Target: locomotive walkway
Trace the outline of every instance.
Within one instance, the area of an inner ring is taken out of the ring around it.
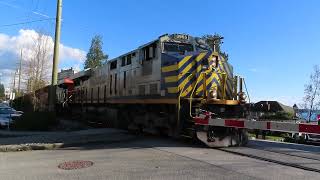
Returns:
[[[63,131],[49,132],[24,132],[0,131],[0,152],[17,151],[37,150],[54,149],[75,145],[91,143],[108,143],[131,140],[137,137],[130,135],[125,131],[116,129],[106,128],[102,129],[92,129],[76,131],[71,131],[67,132]]]

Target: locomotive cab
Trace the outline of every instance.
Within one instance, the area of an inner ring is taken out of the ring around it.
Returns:
[[[194,48],[192,44],[186,43],[169,42],[164,42],[163,45],[163,52],[167,54],[174,54],[172,55],[177,54],[184,55],[189,53],[190,52],[194,52]]]

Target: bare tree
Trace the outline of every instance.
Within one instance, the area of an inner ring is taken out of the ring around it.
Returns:
[[[35,91],[49,84],[50,80],[51,70],[51,63],[52,57],[53,43],[52,38],[48,35],[43,34],[45,33],[39,33],[39,32],[32,37],[32,43],[29,44],[28,47],[24,47],[22,51],[24,55],[23,58],[23,64],[22,77],[24,81],[26,91],[31,97],[33,108],[35,110],[40,108],[41,104],[39,100],[36,96]]]
[[[317,110],[320,106],[320,69],[319,65],[315,65],[317,66],[314,66],[314,70],[312,74],[310,75],[310,79],[309,83],[305,85],[305,91],[304,104],[307,109],[309,109],[309,110],[307,119],[309,123],[315,110]]]
[[[38,34],[34,39],[34,43],[31,52],[32,53],[29,60],[28,58],[26,61],[26,65],[25,74],[27,91],[32,92],[45,86],[49,83],[50,77],[50,62],[52,55],[52,51],[51,53],[52,48],[52,44],[49,42],[51,41],[50,36],[48,36],[42,33],[38,33]]]

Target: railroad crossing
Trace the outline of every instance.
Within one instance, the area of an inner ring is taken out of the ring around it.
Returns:
[[[133,179],[251,179],[319,179],[320,177],[320,147],[315,146],[252,140],[250,140],[247,147],[219,148],[214,149],[205,147],[201,145],[191,145],[188,143],[171,139],[155,137],[139,137],[134,140],[109,143],[105,144],[90,144],[67,147],[58,150],[48,151],[29,151],[17,153],[13,152],[9,153],[0,153],[0,166],[1,178],[8,180],[25,179]]]

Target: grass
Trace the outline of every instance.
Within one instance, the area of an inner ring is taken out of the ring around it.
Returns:
[[[284,140],[284,138],[283,137],[275,136],[266,136],[266,140],[277,141],[283,142]]]
[[[265,140],[269,140],[274,141],[283,142],[285,138],[280,136],[268,135],[266,135]],[[249,135],[249,137],[254,138],[257,136],[253,133],[248,133]],[[262,139],[262,137],[263,136],[259,135],[259,139]]]

